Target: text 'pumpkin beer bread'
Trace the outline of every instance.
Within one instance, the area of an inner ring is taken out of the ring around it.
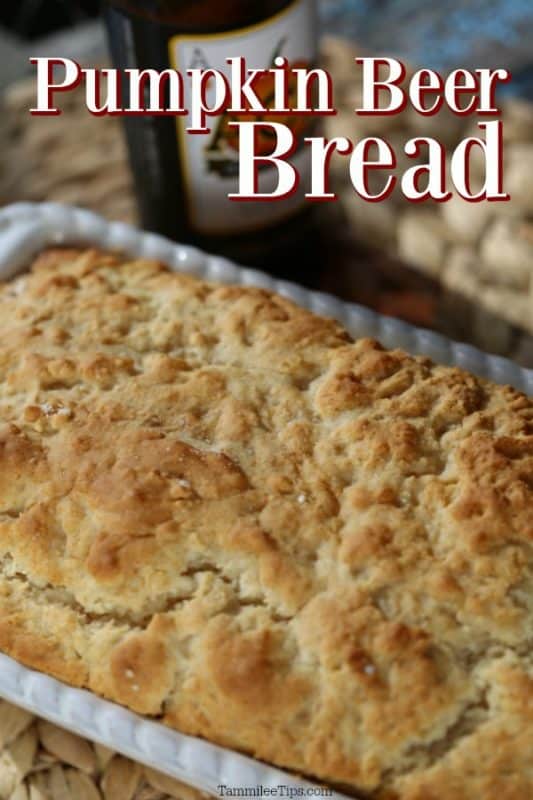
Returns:
[[[213,285],[170,273],[157,263],[92,251],[56,250],[42,253],[29,274],[4,287],[0,294],[0,649],[26,664],[159,719],[173,727],[378,800],[527,800],[533,793],[533,404],[524,395],[363,339],[354,343],[339,326],[260,289]]]

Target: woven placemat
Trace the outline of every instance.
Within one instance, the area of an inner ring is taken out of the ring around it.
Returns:
[[[135,223],[137,219],[131,174],[120,120],[113,117],[94,117],[84,107],[84,96],[81,90],[63,94],[61,105],[63,112],[61,116],[39,117],[31,116],[28,111],[34,103],[35,84],[33,79],[24,79],[12,85],[4,94],[0,128],[0,144],[8,157],[3,159],[0,166],[0,204],[22,201],[51,201],[76,204],[93,210],[113,219]]]
[[[500,100],[504,130],[505,189],[512,196],[509,202],[469,203],[455,194],[449,202],[413,204],[407,201],[397,186],[390,199],[381,203],[363,203],[354,193],[344,159],[333,159],[332,164],[336,169],[333,189],[338,193],[348,220],[359,238],[371,244],[378,242],[392,255],[440,282],[444,287],[469,299],[525,331],[533,331],[533,103],[515,97]],[[323,60],[333,77],[336,92],[335,103],[339,114],[325,119],[327,137],[345,136],[356,142],[367,136],[380,136],[392,145],[398,157],[398,168],[402,171],[417,161],[402,154],[404,142],[416,136],[431,136],[446,145],[449,153],[466,136],[484,137],[472,118],[455,116],[444,108],[435,116],[422,117],[410,109],[399,115],[364,118],[353,113],[361,104],[361,78],[352,60],[360,54],[353,45],[337,38],[325,37],[322,44]],[[473,186],[480,185],[484,177],[484,164],[480,150],[476,147],[472,160]],[[388,175],[375,172],[376,192],[384,185]],[[412,73],[408,69],[406,83]],[[449,177],[449,158],[446,166]]]
[[[0,800],[205,800],[208,796],[177,781],[123,757],[104,747],[87,741],[4,701],[0,701]]]

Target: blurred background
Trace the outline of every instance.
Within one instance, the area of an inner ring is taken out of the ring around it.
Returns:
[[[473,121],[442,114],[423,119],[408,112],[397,117],[364,120],[352,114],[358,96],[352,58],[365,53],[402,56],[413,68],[423,65],[445,71],[457,67],[508,67],[514,75],[501,97],[505,127],[506,189],[513,195],[510,203],[468,204],[456,198],[446,204],[408,204],[397,192],[386,203],[368,204],[357,199],[344,168],[333,175],[340,202],[320,208],[327,257],[311,281],[320,288],[423,327],[430,328],[533,367],[533,47],[533,0],[385,0],[319,0],[322,23],[321,58],[333,75],[338,116],[327,119],[327,135],[345,135],[355,139],[372,134],[383,136],[397,148],[413,135],[434,135],[451,147],[472,131]],[[91,117],[84,108],[81,94],[66,94],[61,117],[33,118],[27,113],[35,95],[27,57],[40,55],[72,57],[91,67],[109,62],[98,0],[20,0],[0,8],[0,145],[0,205],[21,200],[52,200],[87,206],[111,218],[135,222],[137,215],[120,119]],[[301,281],[311,283],[310,276],[302,273]]]
[[[533,3],[529,0],[442,0],[438,3],[429,3],[425,0],[320,0],[320,12],[326,31],[365,43],[368,50],[394,53],[408,59],[411,63],[445,69],[457,66],[505,66],[513,70],[514,80],[510,89],[513,93],[529,95],[533,100],[533,55],[531,44],[533,33]],[[75,27],[80,35],[84,31],[86,44],[92,41],[96,44],[101,33],[98,23],[90,26],[100,15],[100,0],[21,0],[14,4],[6,3],[0,10],[0,21],[6,46],[24,50],[24,44],[61,31],[65,33]],[[0,80],[5,80],[5,74],[11,70],[2,42],[2,67]]]

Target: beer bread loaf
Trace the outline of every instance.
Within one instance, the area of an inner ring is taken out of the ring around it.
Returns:
[[[261,289],[214,285],[171,273],[158,263],[89,250],[45,250],[29,273],[2,287],[0,297],[0,649],[23,663],[190,733],[374,800],[526,800],[533,795],[533,402],[518,392],[366,340],[353,341],[340,326]]]

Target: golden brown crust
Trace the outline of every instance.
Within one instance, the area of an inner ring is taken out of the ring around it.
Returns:
[[[30,274],[0,289],[0,648],[29,665],[96,692],[175,727],[381,800],[520,800],[533,795],[533,403],[522,394],[363,339],[353,343],[336,323],[315,316],[260,289],[218,286],[171,274],[157,263],[90,251],[54,250],[39,256]]]

